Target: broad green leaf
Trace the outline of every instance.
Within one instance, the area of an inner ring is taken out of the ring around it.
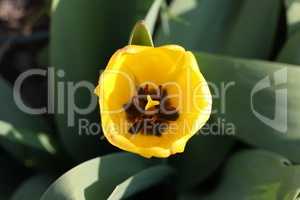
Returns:
[[[146,24],[144,21],[140,21],[139,23],[138,21],[132,31],[129,42],[130,45],[140,45],[149,46],[153,46],[153,43],[151,34],[148,29]]]
[[[50,58],[49,51],[49,46],[47,46],[45,47],[39,51],[38,55],[37,56],[37,62],[39,66],[41,66],[46,67],[50,65],[49,56]]]
[[[224,160],[234,143],[233,138],[223,136],[199,135],[194,136],[189,142],[186,147],[184,153],[176,155],[170,158],[170,164],[178,170],[178,175],[179,180],[177,181],[178,189],[183,190],[189,189],[193,187],[203,181],[211,175]]]
[[[39,174],[40,175],[36,175],[23,182],[14,193],[11,199],[12,200],[40,200],[41,197],[46,190],[54,180],[54,178],[53,177],[49,175]]]
[[[0,169],[0,200],[6,200],[10,198],[14,191],[18,186],[21,181],[26,177],[26,173],[24,169],[22,167],[6,156],[2,155],[2,153],[1,152],[0,159],[0,164],[1,162]]]
[[[29,148],[36,149],[46,153],[54,155],[58,153],[57,151],[58,147],[54,146],[56,145],[52,137],[49,135],[45,133],[41,132],[36,132],[25,130],[19,130],[13,127],[14,126],[4,121],[0,121],[0,138],[10,141],[12,143],[23,145]]]
[[[239,139],[255,146],[267,149],[281,154],[294,162],[300,163],[300,144],[299,140],[300,136],[299,132],[300,128],[300,94],[298,91],[300,84],[300,71],[299,66],[245,59],[238,59],[227,57],[198,53],[196,56],[202,72],[206,78],[210,83],[213,100],[213,111],[215,120],[224,120],[225,125],[233,125],[234,132]],[[232,126],[228,127],[224,130],[231,130]]]
[[[219,185],[215,191],[213,191],[211,195],[205,196],[198,199],[209,200],[218,200],[222,199],[239,200],[269,200],[273,199],[288,200],[296,200],[299,194],[300,184],[300,166],[294,166],[286,159],[280,155],[269,152],[253,150],[238,153],[229,160],[225,168]]]
[[[288,27],[288,34],[287,41],[286,41],[277,58],[277,61],[292,64],[300,65],[300,45],[299,47],[300,39],[300,0],[285,0],[286,11]]]
[[[291,36],[296,32],[298,32],[300,28],[300,0],[284,0],[285,4],[287,20],[288,28],[288,35]]]
[[[178,200],[201,200],[203,197],[199,194],[191,192],[190,193],[186,193],[179,195]]]
[[[109,197],[108,200],[116,200],[127,199],[133,196],[162,182],[171,177],[174,173],[174,172],[173,168],[163,165],[159,165],[157,166],[151,167],[140,172],[134,175],[127,179],[117,186],[116,187]]]
[[[170,7],[169,12],[170,33],[166,34],[161,31],[159,32],[155,41],[159,44],[173,43],[181,45],[190,50],[205,51],[212,53],[216,53],[249,58],[258,58],[265,59],[270,57],[274,43],[281,6],[281,0],[262,0],[258,2],[251,0],[227,1],[229,0],[174,0]]]
[[[58,147],[54,138],[49,134],[51,130],[47,123],[39,116],[27,114],[24,112],[17,106],[13,96],[13,88],[4,80],[0,78],[0,91],[1,89],[0,98],[1,103],[0,124],[0,144],[9,152],[26,165],[30,167],[36,167],[40,165],[44,166],[44,161],[49,160],[50,163],[55,159],[58,154]]]
[[[45,131],[47,132],[51,130],[51,129],[47,123],[39,116],[35,115],[31,115],[24,112],[17,106],[13,96],[13,88],[10,84],[0,77],[0,88],[1,92],[0,95],[1,107],[0,120],[9,123],[13,124],[16,127],[22,129],[29,129],[33,131],[42,132],[40,131]],[[23,105],[18,105],[21,106]]]
[[[40,200],[70,200],[68,199],[77,200],[92,200],[107,199],[117,185],[127,179],[127,178],[152,165],[156,163],[153,160],[145,159],[132,154],[122,153],[117,153],[94,159],[83,163],[72,169],[66,173],[53,183]]]
[[[284,45],[277,59],[277,61],[286,63],[300,65],[300,28],[299,31],[288,38],[288,39]]]
[[[131,0],[125,1],[113,0],[109,1],[105,0],[91,0],[87,2],[86,0],[55,0],[52,5],[51,26],[51,38],[50,42],[51,66],[54,66],[56,70],[61,70],[63,77],[57,77],[55,84],[64,83],[67,88],[67,80],[70,86],[76,86],[81,88],[76,91],[65,88],[64,96],[55,94],[60,106],[64,106],[64,112],[55,116],[60,137],[63,144],[68,153],[75,159],[81,161],[98,155],[102,155],[112,151],[112,146],[108,144],[105,140],[101,140],[97,130],[91,133],[81,129],[79,120],[83,120],[94,128],[99,122],[99,115],[97,109],[97,100],[93,93],[92,88],[97,83],[99,76],[99,71],[105,66],[113,52],[127,44],[131,29],[137,21],[144,18],[153,1],[151,0]],[[78,109],[87,108],[90,104],[93,111],[88,114],[80,114],[74,111],[74,103]],[[84,82],[85,87],[79,87]],[[82,147],[89,147],[83,151]]]

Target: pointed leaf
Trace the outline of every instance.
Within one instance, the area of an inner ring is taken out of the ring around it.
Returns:
[[[230,1],[226,0],[174,0],[170,7],[169,14],[170,30],[170,34],[166,34],[161,31],[159,32],[155,41],[158,44],[168,44],[173,43],[182,45],[187,49],[193,50],[206,51],[212,53],[216,53],[249,58],[261,58],[265,59],[270,57],[275,40],[275,35],[277,28],[281,7],[281,0],[273,0],[275,1],[263,0],[258,2],[251,0]]]
[[[243,59],[237,59],[228,57],[212,55],[201,53],[196,55],[202,72],[206,78],[211,84],[211,92],[214,97],[213,102],[213,110],[217,113],[213,115],[216,120],[225,120],[225,125],[232,124],[236,137],[252,145],[270,150],[281,154],[294,162],[300,163],[300,144],[299,140],[300,120],[300,94],[298,91],[300,84],[300,71],[299,66],[277,63]]]
[[[220,183],[217,189],[210,195],[199,198],[205,200],[218,200],[222,199],[241,200],[269,200],[273,199],[296,200],[299,194],[300,184],[299,177],[300,179],[300,166],[294,166],[286,159],[280,155],[258,150],[253,150],[251,151],[247,151],[234,155],[229,161],[225,169]]]
[[[288,28],[288,34],[287,41],[286,41],[277,58],[277,61],[292,64],[300,65],[300,48],[299,44],[300,40],[300,0],[285,0],[285,5],[287,18]]]
[[[155,26],[159,16],[161,5],[162,7],[162,3],[166,0],[154,0],[153,3],[150,8],[145,18],[145,23],[147,26],[150,34],[153,35]]]
[[[295,33],[299,31],[300,27],[300,1],[298,0],[284,0],[285,4],[287,20],[288,30],[288,34],[290,38],[294,33]]]
[[[94,159],[83,163],[72,169],[63,175],[51,185],[49,189],[45,193],[41,199],[42,200],[83,200],[87,199],[92,200],[107,199],[110,194],[118,184],[125,180],[129,177],[150,166],[154,164],[153,160],[146,159],[136,156],[132,154],[122,153],[118,153]]]
[[[49,135],[45,133],[39,132],[41,133],[18,129],[15,128],[10,124],[6,122],[2,121],[0,121],[0,138],[6,140],[7,140],[13,143],[26,146],[29,148],[36,149],[46,153],[54,155],[58,153],[57,150],[58,148],[55,143],[53,138]]]
[[[283,47],[277,59],[277,61],[286,63],[291,64],[300,65],[300,28],[299,31],[291,36],[289,38]]]
[[[17,106],[13,96],[13,88],[4,80],[0,78],[0,91],[1,89],[0,98],[1,102],[0,125],[0,143],[4,148],[5,150],[9,152],[13,155],[19,160],[29,167],[46,166],[54,160],[55,160],[58,155],[59,148],[57,142],[53,136],[49,134],[51,130],[48,124],[40,116],[28,114],[20,110],[21,109]],[[44,162],[48,160],[47,164]]]
[[[158,166],[151,167],[140,172],[134,175],[127,179],[117,186],[109,197],[108,200],[117,200],[126,199],[131,197],[162,182],[169,178],[170,178],[170,176],[174,174],[174,170],[170,167],[162,165],[158,165]]]
[[[27,176],[26,174],[26,170],[20,165],[13,160],[2,154],[0,156],[0,164],[1,162],[0,169],[0,178],[1,176],[0,183],[0,200],[8,200],[16,189],[21,181]]]
[[[62,70],[64,76],[55,78],[55,86],[59,83],[63,83],[67,86],[67,81],[71,85],[80,87],[74,94],[70,88],[64,90],[64,96],[63,100],[59,100],[59,105],[65,108],[63,114],[56,113],[55,117],[59,131],[59,135],[66,151],[76,160],[81,161],[100,155],[114,151],[107,141],[98,139],[102,136],[101,131],[87,131],[86,126],[95,128],[99,121],[99,116],[96,96],[93,95],[93,87],[97,83],[101,66],[105,66],[113,52],[127,44],[131,29],[138,20],[144,19],[145,16],[152,3],[152,0],[146,0],[142,1],[138,0],[123,1],[115,0],[108,1],[104,0],[89,0],[89,3],[85,0],[55,0],[52,5],[51,26],[50,55],[51,66],[54,66],[56,70]],[[81,114],[74,111],[74,105],[80,109],[87,108],[90,104],[92,111],[87,114]],[[56,93],[57,98],[63,96]],[[82,151],[83,146],[89,147]],[[81,83],[85,83],[83,87]]]
[[[196,135],[191,139],[187,145],[184,153],[176,155],[170,158],[170,164],[178,170],[179,181],[177,181],[178,189],[181,190],[185,190],[189,189],[202,182],[214,172],[221,163],[225,160],[226,156],[231,149],[234,143],[233,138],[223,136],[201,135]]]
[[[9,123],[13,124],[16,127],[22,129],[29,129],[35,131],[43,131],[47,132],[51,130],[50,126],[48,125],[42,117],[35,115],[31,115],[24,112],[20,110],[20,109],[17,105],[13,96],[13,88],[10,84],[0,77],[0,91],[1,89],[0,97],[1,103],[2,101],[1,107],[0,120]]]
[[[40,200],[40,199],[42,195],[46,190],[52,182],[54,179],[52,176],[43,174],[39,174],[37,175],[36,175],[23,182],[15,192],[11,199],[12,200],[29,200],[27,199],[34,200]]]
[[[133,29],[129,42],[130,45],[138,45],[149,46],[153,46],[153,43],[151,34],[148,29],[146,23],[143,21],[139,21],[141,22],[137,22],[137,23]]]

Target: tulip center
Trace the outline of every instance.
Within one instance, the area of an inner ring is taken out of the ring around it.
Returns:
[[[162,88],[162,86],[159,86],[158,89],[150,89],[148,85],[144,85],[146,86],[138,87],[136,95],[134,95],[130,101],[123,106],[126,114],[127,119],[131,125],[128,132],[132,134],[142,133],[140,134],[160,136],[168,127],[169,122],[177,120],[179,116],[179,112],[176,108],[172,106],[167,94],[167,90]]]

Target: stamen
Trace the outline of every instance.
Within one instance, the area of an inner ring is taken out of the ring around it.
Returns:
[[[149,88],[147,84],[143,87],[139,87],[137,90],[137,95],[133,96],[130,102],[124,105],[124,110],[125,110],[128,121],[132,123],[131,127],[129,128],[128,133],[135,134],[139,133],[149,135],[161,136],[163,132],[167,129],[167,124],[171,121],[175,121],[179,118],[179,114],[175,107],[171,106],[170,100],[163,98],[167,98],[167,92],[160,84],[159,88],[159,92]],[[162,106],[160,102],[165,102]],[[152,108],[157,108],[154,112]]]
[[[143,127],[142,126],[142,120],[136,120],[133,124],[129,129],[129,132],[133,134],[137,134],[136,133],[140,132]]]

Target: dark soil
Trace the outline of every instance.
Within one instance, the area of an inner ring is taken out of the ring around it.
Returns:
[[[48,13],[49,9],[48,0],[0,0],[0,76],[13,84],[20,73],[32,68],[42,68],[47,62],[47,55],[44,59],[45,61],[41,62],[40,60],[42,50],[47,47],[48,41],[49,20]],[[23,97],[34,107],[39,107],[46,104],[46,78],[37,77],[33,77],[26,82],[22,93],[27,95]],[[40,95],[34,95],[38,89]]]

